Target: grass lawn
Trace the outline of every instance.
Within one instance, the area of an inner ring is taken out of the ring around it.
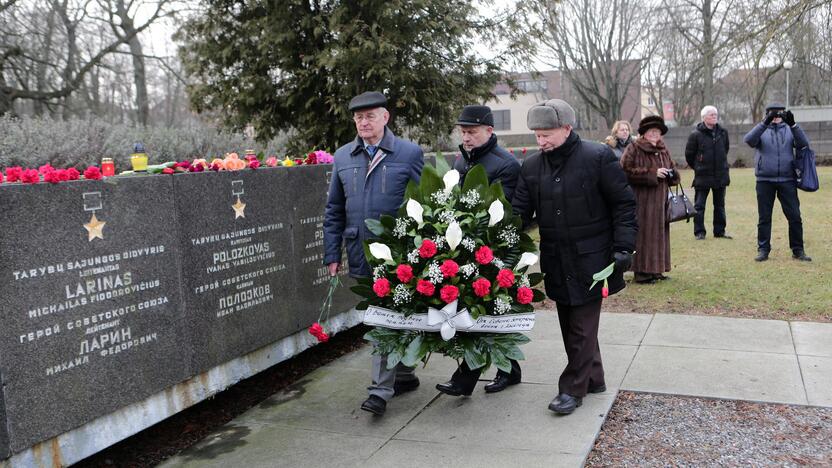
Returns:
[[[605,311],[687,313],[795,320],[832,321],[832,204],[828,193],[832,188],[832,167],[822,167],[818,169],[821,189],[814,193],[799,192],[804,229],[804,241],[807,254],[812,257],[813,262],[800,262],[792,259],[788,243],[788,225],[778,202],[775,203],[772,225],[772,249],[769,261],[755,263],[756,246],[757,210],[753,169],[731,169],[731,183],[726,194],[727,230],[733,240],[712,238],[712,205],[709,197],[705,218],[708,237],[701,241],[694,240],[693,223],[677,222],[671,226],[671,248],[672,268],[670,280],[651,285],[632,283],[632,273],[627,274],[628,285],[625,290],[609,298],[604,307]],[[682,178],[686,191],[693,200],[693,189],[687,188],[693,178],[693,171],[682,170]]]

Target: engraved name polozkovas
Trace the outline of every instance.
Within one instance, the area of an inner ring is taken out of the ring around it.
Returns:
[[[178,244],[174,232],[175,216],[171,206],[174,185],[169,177],[120,177],[116,179],[73,181],[56,185],[40,184],[31,186],[3,184],[0,188],[0,368],[5,389],[3,393],[10,451],[18,451],[142,399],[184,379],[189,373],[187,356],[189,352],[183,329],[178,267]]]
[[[296,331],[287,300],[293,293],[292,286],[291,192],[286,187],[287,176],[285,168],[263,168],[256,170],[178,175],[174,177],[183,256],[183,287],[189,328],[194,346],[194,370],[200,372],[260,348]]]

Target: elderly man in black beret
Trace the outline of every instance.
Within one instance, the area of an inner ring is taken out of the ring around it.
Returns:
[[[609,146],[582,140],[573,129],[576,122],[574,109],[562,99],[552,99],[535,105],[528,111],[527,126],[534,131],[540,151],[529,156],[523,164],[512,202],[514,211],[522,217],[524,227],[536,220],[539,226],[541,267],[547,296],[555,301],[568,362],[559,379],[559,392],[548,408],[557,414],[569,414],[582,404],[582,398],[588,393],[600,393],[606,390],[598,336],[603,282],[593,285],[593,275],[614,262],[615,268],[609,279],[609,293],[615,293],[624,288],[623,274],[630,266],[637,231],[635,198],[617,158]]]
[[[346,245],[350,275],[354,277],[367,277],[373,273],[364,256],[363,242],[374,237],[365,224],[365,219],[378,219],[385,214],[394,216],[402,203],[406,187],[410,180],[419,181],[424,162],[422,149],[416,144],[396,137],[386,126],[390,117],[385,96],[378,92],[365,92],[352,99],[349,104],[358,135],[353,141],[335,151],[333,173],[328,194],[324,225],[325,262],[331,275],[336,275],[342,256],[342,244]],[[379,415],[385,413],[387,401],[395,395],[416,389],[420,383],[413,369],[400,364],[393,369],[387,369],[387,356],[373,355],[372,384],[368,387],[369,397],[361,406],[363,410]]]
[[[498,145],[497,138],[493,131],[493,115],[490,107],[482,105],[470,105],[464,107],[456,123],[459,127],[463,143],[459,146],[460,154],[453,167],[460,173],[460,184],[464,183],[465,176],[472,167],[478,164],[482,165],[487,172],[489,183],[501,182],[507,201],[511,201],[520,171],[520,164],[513,155]],[[446,394],[455,396],[468,395],[472,393],[482,371],[481,369],[469,369],[464,360],[448,382],[435,385],[437,389]],[[521,382],[521,370],[518,362],[511,359],[512,371],[508,373],[498,370],[495,379],[485,386],[484,390],[488,393],[498,392]]]

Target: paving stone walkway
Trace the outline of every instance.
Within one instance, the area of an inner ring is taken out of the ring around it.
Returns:
[[[523,383],[498,394],[484,394],[481,383],[470,398],[449,397],[436,391],[433,386],[448,379],[457,364],[451,360],[433,356],[427,366],[416,371],[422,383],[418,390],[391,400],[384,417],[375,417],[359,409],[369,378],[370,350],[368,346],[305,376],[298,383],[248,411],[182,454],[163,463],[163,467],[438,467],[520,466],[525,467],[580,467],[588,455],[619,389],[695,396],[832,407],[832,324],[659,314],[602,314],[600,338],[608,392],[585,397],[583,406],[566,418],[549,412],[546,406],[557,393],[557,378],[566,361],[556,315],[552,310],[541,310],[530,343],[524,346]],[[493,377],[492,369],[484,377]]]

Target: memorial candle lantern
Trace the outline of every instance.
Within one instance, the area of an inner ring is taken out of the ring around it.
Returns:
[[[148,157],[145,151],[145,149],[142,143],[136,143],[134,146],[134,151],[131,155],[131,161],[132,167],[135,172],[143,172],[147,170]]]
[[[115,169],[114,162],[112,158],[102,158],[101,167],[102,175],[106,177],[115,175]]]

